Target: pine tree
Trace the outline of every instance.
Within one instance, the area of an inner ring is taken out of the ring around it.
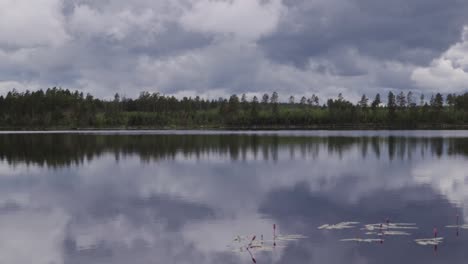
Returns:
[[[277,92],[275,90],[272,95],[270,99],[272,106],[272,111],[274,115],[277,115],[278,113],[278,105],[279,97]]]
[[[313,105],[317,107],[318,105],[319,107],[319,97],[317,95],[313,94],[311,98],[311,101]]]
[[[414,108],[415,106],[416,108],[416,103],[414,99],[413,94],[410,90],[407,94],[407,101],[408,107]]]
[[[245,112],[246,109],[247,111],[248,105],[247,97],[245,93],[243,93],[241,97],[241,102],[242,108]]]
[[[369,99],[367,98],[365,94],[363,94],[360,101],[358,102],[358,106],[362,108],[366,108],[368,107],[368,103]]]
[[[303,96],[300,101],[300,104],[304,106],[306,104],[307,100],[305,96]]]
[[[389,117],[392,121],[393,120],[396,108],[396,106],[395,95],[390,91],[388,95],[387,107],[388,109]]]
[[[257,96],[254,96],[252,100],[251,107],[251,113],[252,117],[256,118],[258,115],[258,104],[259,104]]]
[[[373,101],[371,105],[372,109],[374,110],[381,104],[381,100],[380,95],[381,94],[377,93],[374,100]]]
[[[397,103],[400,108],[405,108],[407,103],[406,98],[406,97],[403,92],[401,92],[397,95],[396,99]]]
[[[268,104],[269,100],[269,95],[265,93],[262,97],[262,104],[266,104],[264,105]]]
[[[234,94],[235,95],[231,95],[228,102],[228,112],[231,114],[236,114],[238,112],[239,108],[239,100],[238,96]]]
[[[434,100],[434,106],[437,110],[441,110],[443,108],[443,104],[444,100],[442,95],[439,93],[437,93]]]

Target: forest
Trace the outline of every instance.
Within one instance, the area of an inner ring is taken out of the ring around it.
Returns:
[[[43,90],[19,92],[14,89],[0,97],[0,129],[6,130],[19,129],[177,129],[346,129],[393,129],[468,128],[468,92],[463,94],[433,94],[427,97],[422,94],[416,97],[412,92],[404,93],[388,92],[388,94],[377,94],[371,98],[363,94],[359,101],[354,103],[349,101],[340,94],[335,98],[322,99],[315,95],[298,98],[291,96],[281,101],[277,93],[263,94],[259,99],[256,95],[249,99],[245,94],[210,100],[198,97],[180,98],[142,91],[137,99],[125,98],[116,93],[113,100],[99,99],[90,94],[55,87]]]

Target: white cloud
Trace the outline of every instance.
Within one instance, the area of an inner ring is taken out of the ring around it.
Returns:
[[[140,80],[144,80],[148,85],[153,84],[155,89],[159,91],[173,93],[184,91],[195,91],[199,94],[214,95],[222,91],[224,95],[236,90],[253,88],[258,68],[262,58],[255,45],[245,43],[237,41],[220,41],[201,49],[192,50],[179,55],[167,58],[156,59],[146,56],[140,58],[139,62],[138,72]]]
[[[33,1],[25,0],[0,0],[0,47],[19,48],[42,46],[56,46],[65,42],[69,38],[63,26],[64,17],[62,13],[62,0],[37,0]]]
[[[65,235],[65,228],[69,217],[63,213],[58,211],[50,212],[42,212],[30,210],[2,215],[0,219],[0,229],[3,239],[0,240],[0,263],[26,263],[49,264],[54,263],[58,264],[64,262],[62,252],[62,245]]]
[[[80,5],[75,7],[73,14],[70,19],[69,24],[70,30],[77,36],[83,35],[88,36],[105,36],[115,40],[122,40],[128,36],[131,32],[137,28],[145,28],[146,31],[152,31],[156,32],[161,30],[161,25],[158,25],[154,19],[155,15],[152,9],[148,9],[140,13],[135,13],[130,10],[123,10],[116,12],[104,12],[94,9],[87,5]]]
[[[18,91],[23,91],[28,89],[31,90],[37,89],[38,87],[34,84],[26,82],[6,81],[0,81],[0,95],[6,95],[7,93],[13,89],[15,89]]]
[[[445,197],[452,203],[462,207],[465,221],[468,221],[468,207],[465,205],[468,200],[468,174],[465,167],[464,162],[466,162],[463,157],[458,159],[446,159],[440,160],[436,163],[432,162],[423,162],[419,163],[413,168],[412,173],[414,179],[417,183],[430,185],[437,193],[439,193]]]
[[[248,40],[255,40],[264,35],[274,30],[278,23],[283,7],[280,0],[272,0],[267,2],[263,2],[258,0],[239,0],[223,1],[203,0],[195,3],[192,9],[182,16],[181,22],[185,27],[192,30],[209,33],[228,34],[232,34],[236,37]]]
[[[465,27],[463,37],[461,42],[459,42],[452,46],[438,58],[434,59],[428,67],[419,67],[414,70],[411,77],[414,82],[423,89],[433,89],[444,92],[465,92],[468,88],[468,27]]]

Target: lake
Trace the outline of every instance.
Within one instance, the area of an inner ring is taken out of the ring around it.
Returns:
[[[468,131],[266,131],[262,132],[210,131],[101,131],[97,132],[0,132],[0,262],[5,264],[154,263],[351,263],[464,263],[468,257],[468,227],[464,225],[468,217]]]

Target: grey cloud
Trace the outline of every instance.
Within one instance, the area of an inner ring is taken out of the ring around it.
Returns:
[[[199,204],[187,202],[173,197],[154,195],[148,198],[143,199],[139,197],[120,197],[115,194],[114,195],[100,197],[93,203],[89,205],[88,212],[98,219],[112,219],[116,217],[124,215],[137,226],[147,224],[152,222],[165,220],[164,221],[170,231],[180,230],[183,225],[191,221],[202,220],[213,218],[214,214],[214,210],[207,206]]]
[[[178,23],[168,23],[165,29],[157,38],[154,42],[148,42],[144,43],[137,41],[139,40],[138,36],[132,37],[134,43],[128,43],[132,46],[129,49],[131,53],[147,55],[154,57],[170,57],[185,51],[201,48],[207,46],[213,41],[212,37],[183,29]]]
[[[355,102],[363,92],[369,95],[389,89],[417,90],[426,84],[430,74],[423,70],[413,74],[416,69],[426,66],[460,40],[463,26],[468,23],[468,2],[458,0],[417,0],[413,1],[331,0],[280,0],[261,1],[257,4],[245,0],[223,1],[165,0],[158,1],[142,0],[133,1],[47,0],[43,5],[24,10],[27,18],[18,33],[10,29],[18,22],[10,20],[10,27],[0,32],[0,80],[1,93],[17,84],[24,89],[57,86],[90,92],[100,97],[110,97],[116,92],[132,97],[145,90],[180,96],[202,95],[214,98],[235,93],[259,94],[276,90],[281,96],[318,94],[321,98],[335,96],[341,92]],[[40,25],[34,8],[50,16]],[[453,81],[459,87],[464,87],[465,79]],[[11,5],[15,13],[22,8]],[[448,74],[449,82],[457,76]]]
[[[406,63],[425,64],[445,50],[459,39],[464,25],[467,21],[468,3],[464,1],[450,0],[385,1],[354,0],[345,2],[336,0],[330,1],[296,1],[284,1],[290,12],[285,16],[276,33],[264,38],[262,42],[270,57],[281,62],[289,62],[298,65],[303,65],[307,63],[309,58],[318,57],[344,47],[354,48],[363,54],[386,60],[396,60]]]
[[[13,201],[8,201],[8,202],[1,204],[0,205],[0,214],[3,214],[12,212],[17,211],[21,209],[21,205]]]

